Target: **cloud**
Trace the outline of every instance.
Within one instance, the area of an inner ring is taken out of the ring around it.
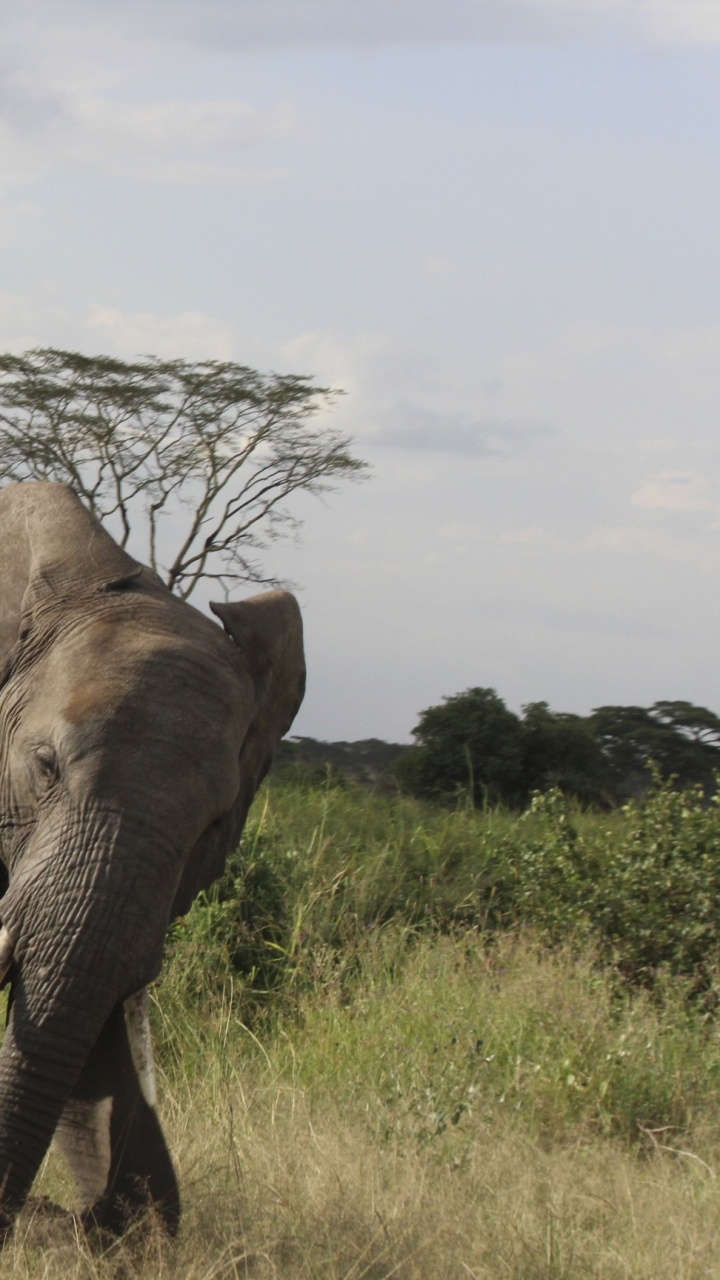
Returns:
[[[630,557],[651,557],[675,563],[689,563],[707,570],[716,571],[720,556],[714,538],[700,538],[634,524],[616,525],[598,525],[584,533],[576,532],[571,536],[561,535],[539,524],[503,530],[497,536],[497,542],[515,549],[523,557],[544,558],[556,553],[564,557],[585,558],[589,555],[620,555],[626,560]],[[460,537],[460,527],[451,526],[446,530],[441,530],[441,536]]]
[[[139,355],[152,354],[167,358],[181,357],[200,359],[210,358],[224,360],[234,358],[236,342],[234,332],[221,321],[198,311],[187,311],[173,315],[159,315],[148,311],[133,313],[94,304],[87,321],[88,337],[104,351],[127,358]]]
[[[538,38],[546,28],[557,30],[557,4],[520,3],[516,0],[446,0],[442,6],[431,0],[363,0],[362,5],[353,0],[243,0],[217,0],[201,7],[192,0],[179,3],[175,11],[177,19],[191,37],[204,44],[267,45],[325,47],[331,46],[374,47],[379,45],[523,38],[523,30]],[[576,7],[588,7],[580,0]]]
[[[287,175],[288,169],[253,166],[247,162],[250,152],[305,140],[307,136],[293,103],[283,102],[264,110],[239,101],[166,102],[129,106],[93,99],[76,104],[68,156],[79,163],[120,176],[165,182],[195,183],[214,182],[260,182]]]
[[[198,51],[243,53],[264,48],[294,49],[365,48],[441,43],[559,44],[591,40],[669,45],[717,45],[720,41],[720,13],[716,0],[443,0],[323,0],[102,0],[36,0],[6,7],[0,17],[0,43],[6,67],[15,64],[50,74],[54,85],[72,83],[108,89],[142,68],[151,71],[160,61],[180,63]]]
[[[37,0],[33,3],[6,7],[0,15],[0,172],[5,184],[30,181],[59,166],[75,166],[120,177],[178,184],[256,184],[285,179],[293,173],[286,157],[267,156],[271,150],[306,143],[314,128],[289,101],[262,107],[238,100],[132,102],[126,92],[144,75],[157,76],[192,63],[198,52],[243,53],[260,48],[358,48],[437,43],[503,42],[537,44],[608,38],[667,45],[720,44],[720,5],[714,0],[448,0],[440,6],[433,0],[274,0],[110,0]],[[429,271],[447,275],[449,264],[439,259],[428,263]]]
[[[52,345],[65,349],[82,349],[92,353],[100,351],[127,359],[146,354],[155,354],[165,358],[182,357],[190,359],[237,359],[240,339],[233,329],[220,319],[200,311],[189,310],[173,314],[164,314],[148,311],[132,312],[94,303],[83,315],[71,309],[64,289],[54,281],[42,281],[22,295],[8,291],[0,291],[0,350],[21,352],[36,346]]]
[[[530,612],[533,617],[550,629],[573,634],[610,635],[631,638],[660,638],[673,633],[669,629],[649,620],[625,616],[618,614],[579,610],[565,610],[531,606]]]
[[[669,45],[701,45],[712,46],[720,44],[720,7],[715,0],[644,0],[635,5],[637,26],[640,33],[654,43]]]
[[[81,340],[81,329],[76,316],[72,314],[55,282],[41,280],[21,294],[6,290],[0,291],[0,350],[18,353],[39,345],[48,344],[77,348]]]
[[[362,0],[193,0],[104,0],[103,14],[136,26],[145,34],[208,49],[245,51],[260,47],[370,47],[439,42],[466,42],[560,43],[591,38],[673,45],[691,44],[708,45],[720,43],[720,17],[716,0],[443,0]],[[71,22],[78,22],[96,7],[95,0],[81,0],[60,6]]]
[[[626,558],[630,556],[653,556],[669,562],[690,564],[697,568],[716,571],[718,562],[718,553],[714,540],[677,536],[666,531],[634,525],[597,526],[577,547],[577,551],[618,554]]]
[[[539,437],[550,434],[553,429],[545,424],[506,421],[488,416],[470,422],[459,414],[438,412],[421,407],[409,401],[403,401],[396,404],[375,436],[377,442],[387,447],[423,451],[432,451],[479,457],[503,456]]]
[[[439,537],[451,542],[474,541],[487,537],[487,528],[476,522],[455,522],[449,525],[443,526],[437,531]]]
[[[60,165],[84,168],[125,178],[168,183],[260,183],[284,177],[291,172],[286,166],[257,162],[258,153],[307,141],[312,131],[309,122],[302,120],[295,106],[287,100],[263,109],[237,100],[173,101],[133,104],[115,102],[99,97],[56,91],[44,93],[15,84],[0,89],[0,164],[5,180],[26,181]]]
[[[329,330],[302,331],[282,343],[280,354],[287,367],[314,370],[317,378],[328,385],[340,388],[355,400],[359,398],[372,377],[372,370],[379,357],[388,351],[388,340],[381,334],[368,332],[346,333]]]
[[[675,510],[699,510],[708,508],[711,504],[707,491],[707,482],[703,476],[693,471],[678,471],[666,470],[657,473],[642,485],[631,497],[631,501],[634,506],[645,508]]]
[[[573,550],[575,544],[545,529],[539,525],[506,530],[500,533],[498,540],[501,543],[517,547],[524,551],[528,551],[534,554],[543,552],[548,549],[559,550]]]

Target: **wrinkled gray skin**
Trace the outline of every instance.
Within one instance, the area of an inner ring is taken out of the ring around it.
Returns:
[[[150,1203],[173,1233],[179,1219],[179,1189],[154,1108],[143,1099],[130,1055],[122,1002],[158,976],[166,928],[220,872],[242,829],[251,800],[302,700],[305,675],[299,610],[291,594],[275,591],[240,603],[212,606],[224,629],[169,593],[154,575],[124,554],[66,486],[29,482],[0,489],[0,856],[6,872],[0,917],[12,944],[10,1016],[0,1052],[0,1238],[24,1202],[51,1140],[56,1135],[75,1175],[84,1222],[115,1233]]]

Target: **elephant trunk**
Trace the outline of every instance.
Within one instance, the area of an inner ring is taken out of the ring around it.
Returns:
[[[11,1016],[0,1053],[0,1088],[3,1100],[0,1109],[0,1238],[7,1232],[25,1201],[43,1158],[49,1146],[80,1067],[68,1059],[66,1044],[48,1039],[43,1049],[47,1064],[44,1069],[37,1056],[27,1050],[22,1033]]]
[[[0,903],[0,952],[4,935],[14,941],[10,1017],[0,1052],[0,1233],[8,1229],[25,1200],[64,1111],[72,1097],[94,1047],[117,1005],[149,983],[159,970],[165,923],[162,905],[171,896],[173,885],[166,862],[150,871],[147,862],[125,852],[115,830],[111,856],[101,855],[95,845],[91,861],[64,851],[63,885],[43,883],[42,870],[48,866],[46,856],[30,858]],[[57,871],[57,849],[53,853]]]

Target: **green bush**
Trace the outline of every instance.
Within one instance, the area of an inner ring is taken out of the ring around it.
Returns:
[[[720,808],[716,799],[706,805],[701,787],[679,792],[657,777],[643,802],[626,805],[619,821],[601,816],[585,822],[556,790],[536,797],[507,840],[507,858],[514,866],[516,881],[514,909],[519,920],[541,926],[554,939],[566,938],[568,931],[581,939],[594,938],[601,955],[629,979],[651,985],[662,972],[693,978],[698,986],[708,986],[720,951]],[[532,830],[525,840],[522,835],[525,826]]]
[[[609,953],[626,976],[647,980],[661,970],[694,977],[703,984],[709,981],[720,951],[720,807],[716,795],[707,807],[700,787],[679,794],[669,784],[656,782],[645,805],[628,805],[624,840],[610,843],[605,852],[604,878],[595,885],[591,918]]]
[[[346,972],[359,941],[371,930],[394,922],[410,936],[468,928],[496,932],[531,925],[552,946],[572,938],[580,948],[589,942],[598,956],[631,982],[651,986],[665,973],[689,979],[694,990],[711,990],[720,949],[720,805],[706,805],[699,789],[680,793],[658,778],[643,801],[603,815],[584,813],[555,789],[538,795],[520,817],[500,810],[482,812],[463,806],[450,810],[400,796],[376,794],[352,785],[311,787],[275,780],[254,813],[241,848],[231,856],[225,874],[173,930],[168,954],[189,994],[212,972],[220,988],[230,975],[244,993],[248,1018],[313,984],[319,954]]]

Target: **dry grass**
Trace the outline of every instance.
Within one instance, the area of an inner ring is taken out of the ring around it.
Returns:
[[[3,1257],[4,1274],[37,1280],[720,1280],[720,1140],[716,1123],[718,1056],[715,1031],[697,1042],[699,1093],[692,1114],[679,1129],[647,1118],[646,1133],[634,1144],[591,1119],[597,1110],[590,1078],[582,1085],[589,1113],[578,1111],[578,1082],[569,1085],[564,1056],[554,1075],[551,1066],[553,1027],[561,1055],[573,1052],[573,1034],[589,1056],[601,1060],[628,1018],[651,1056],[640,1057],[633,1077],[618,1077],[614,1090],[636,1097],[639,1064],[658,1073],[654,1092],[640,1095],[673,1102],[688,1054],[680,1052],[682,1022],[659,1014],[645,1002],[613,1015],[607,991],[591,968],[531,947],[493,948],[492,961],[465,940],[428,942],[388,970],[386,953],[360,973],[356,992],[317,988],[317,1015],[269,1035],[261,1047],[236,1020],[231,999],[174,1031],[185,1038],[184,1073],[173,1056],[163,1087],[164,1121],[180,1173],[185,1209],[179,1242],[171,1246],[147,1228],[98,1257],[72,1227],[30,1207]],[[512,1076],[512,1053],[488,1080],[496,1103],[471,1105],[454,1128],[430,1134],[425,1113],[412,1125],[421,1084],[433,1066],[432,1031],[446,1054],[461,1013],[473,1028],[480,1017],[501,1046],[523,1028],[525,1064],[534,1064],[498,1105],[504,1072]],[[383,1101],[388,1053],[392,1057],[392,1013],[397,1024],[418,1026],[418,1038],[406,1051],[415,1057],[405,1078],[392,1061],[391,1078],[405,1080],[409,1109],[402,1124],[394,1123],[398,1099]],[[64,1171],[51,1156],[37,1190],[68,1203]]]
[[[320,1118],[301,1091],[261,1087],[244,1096],[238,1089],[227,1097],[225,1114],[198,1115],[173,1135],[185,1193],[186,1211],[179,1243],[171,1247],[151,1233],[124,1242],[99,1260],[69,1227],[46,1223],[29,1210],[3,1260],[12,1276],[61,1280],[113,1277],[201,1280],[433,1280],[468,1280],[567,1280],[583,1277],[605,1280],[706,1280],[720,1276],[720,1188],[714,1171],[693,1153],[658,1150],[644,1158],[610,1142],[546,1151],[516,1130],[476,1132],[471,1157],[462,1168],[439,1165],[429,1151],[412,1152],[372,1141],[363,1125],[325,1109]]]

